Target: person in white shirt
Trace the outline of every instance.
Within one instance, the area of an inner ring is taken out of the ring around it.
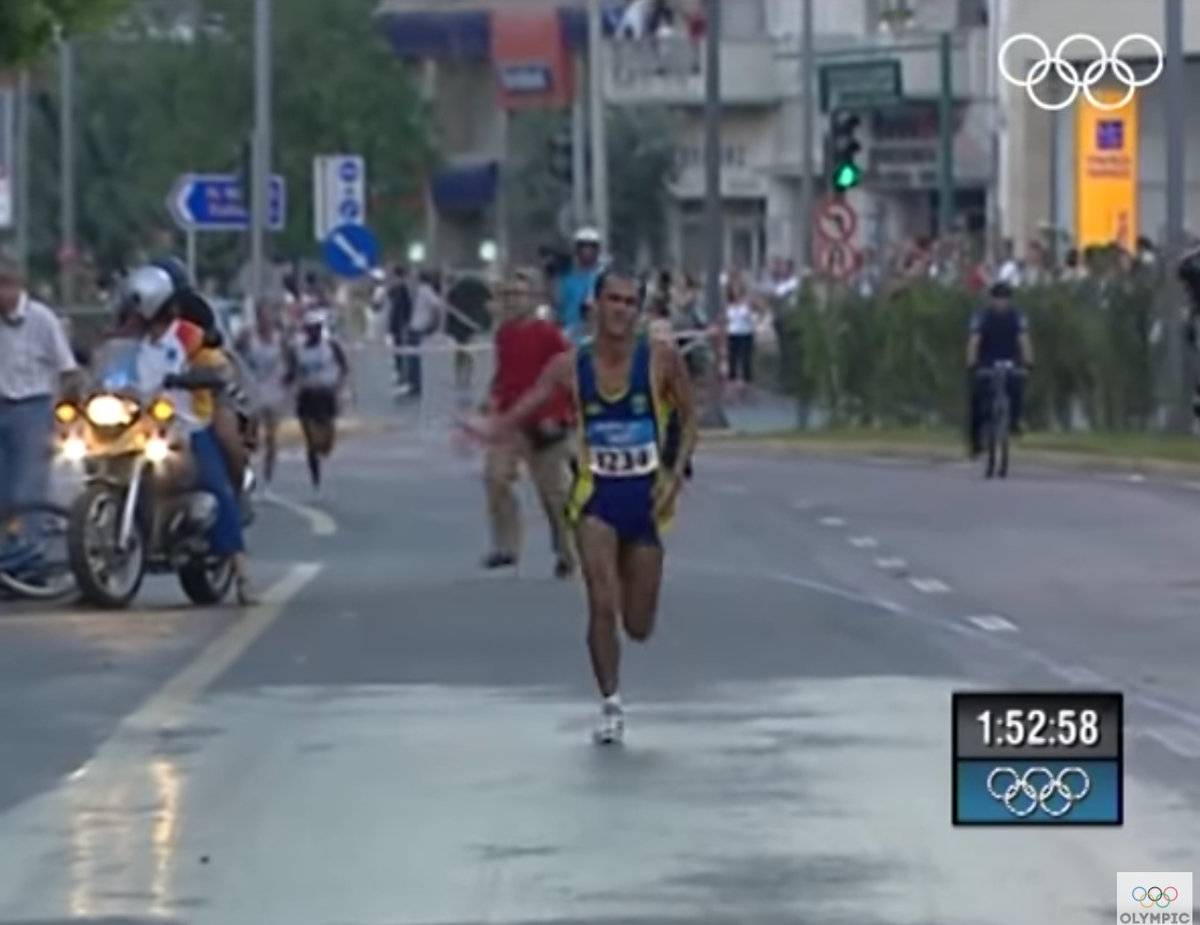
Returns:
[[[310,479],[314,492],[321,493],[325,464],[333,452],[336,440],[340,398],[349,379],[349,363],[344,349],[329,331],[327,313],[310,308],[304,315],[299,337],[288,352],[286,382],[296,393],[296,415],[303,433]]]
[[[8,522],[7,514],[47,499],[50,483],[50,457],[48,452],[53,436],[54,421],[53,408],[58,396],[77,385],[77,363],[60,320],[48,306],[32,298],[26,290],[22,270],[17,263],[0,254],[0,515],[6,551],[19,542],[17,528],[28,529],[29,523]],[[5,551],[0,551],[0,567],[4,566]]]
[[[731,399],[741,398],[753,380],[754,351],[758,317],[758,313],[744,284],[734,279],[726,289],[725,320],[727,371]]]

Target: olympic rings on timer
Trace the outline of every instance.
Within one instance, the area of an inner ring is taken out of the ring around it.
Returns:
[[[1134,888],[1132,892],[1133,899],[1145,908],[1158,907],[1165,908],[1178,899],[1178,890],[1174,887],[1161,888],[1157,887],[1145,888],[1139,886]],[[1173,897],[1166,896],[1168,891],[1175,892]],[[1144,894],[1140,898],[1135,895],[1140,891]]]
[[[1057,774],[1044,767],[1030,767],[1021,774],[1011,767],[997,767],[990,772],[986,784],[989,794],[1019,819],[1026,817],[1039,810],[1052,817],[1061,817],[1070,811],[1076,803],[1085,798],[1090,790],[1091,782],[1087,773],[1080,767],[1066,767]],[[1003,779],[1009,779],[1003,787],[998,788]]]
[[[997,56],[997,65],[1004,80],[1011,85],[1025,89],[1031,101],[1043,111],[1060,111],[1072,106],[1081,92],[1094,108],[1106,111],[1120,110],[1130,102],[1138,89],[1152,84],[1164,71],[1164,52],[1158,42],[1148,35],[1138,33],[1123,36],[1109,53],[1098,37],[1082,33],[1073,34],[1062,40],[1052,52],[1045,41],[1029,32],[1010,36],[1002,45]],[[1121,58],[1121,52],[1130,42],[1141,42],[1149,46],[1157,60],[1156,67],[1148,77],[1138,79],[1131,64]],[[1021,42],[1026,42],[1036,47],[1041,57],[1028,70],[1024,78],[1017,77],[1008,69],[1007,58],[1010,48]],[[1051,68],[1071,90],[1065,99],[1053,103],[1041,98],[1035,89],[1049,77]],[[1094,94],[1092,89],[1100,84],[1110,69],[1113,75],[1127,90],[1119,102],[1101,103]],[[1081,74],[1074,64],[1064,57],[1064,52],[1074,43],[1090,44],[1099,54],[1097,60],[1088,62]]]

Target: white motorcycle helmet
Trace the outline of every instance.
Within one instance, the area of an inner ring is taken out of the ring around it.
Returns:
[[[575,233],[573,239],[574,246],[592,246],[600,248],[602,244],[601,236],[599,232],[596,228],[590,226],[586,226],[578,229]]]
[[[157,266],[148,265],[138,268],[129,274],[122,287],[120,305],[122,313],[133,313],[147,321],[151,320],[161,313],[177,294],[175,282],[167,271]]]

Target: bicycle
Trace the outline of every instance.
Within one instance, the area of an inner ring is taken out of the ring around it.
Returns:
[[[1009,380],[1011,376],[1023,375],[1025,371],[1012,361],[999,361],[986,368],[977,371],[976,375],[989,381],[988,412],[985,435],[985,478],[1007,478],[1010,458],[1011,413],[1009,393]]]
[[[52,601],[65,598],[75,593],[76,585],[65,554],[55,557],[47,554],[55,539],[65,539],[70,514],[66,507],[50,502],[25,503],[0,516],[0,591],[18,598],[41,601]],[[26,526],[36,524],[36,533],[31,536]]]

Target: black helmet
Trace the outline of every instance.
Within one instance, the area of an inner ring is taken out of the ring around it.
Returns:
[[[989,294],[992,299],[999,300],[1009,300],[1013,298],[1014,294],[1014,289],[1012,285],[1004,280],[997,280],[991,286],[989,290]]]

